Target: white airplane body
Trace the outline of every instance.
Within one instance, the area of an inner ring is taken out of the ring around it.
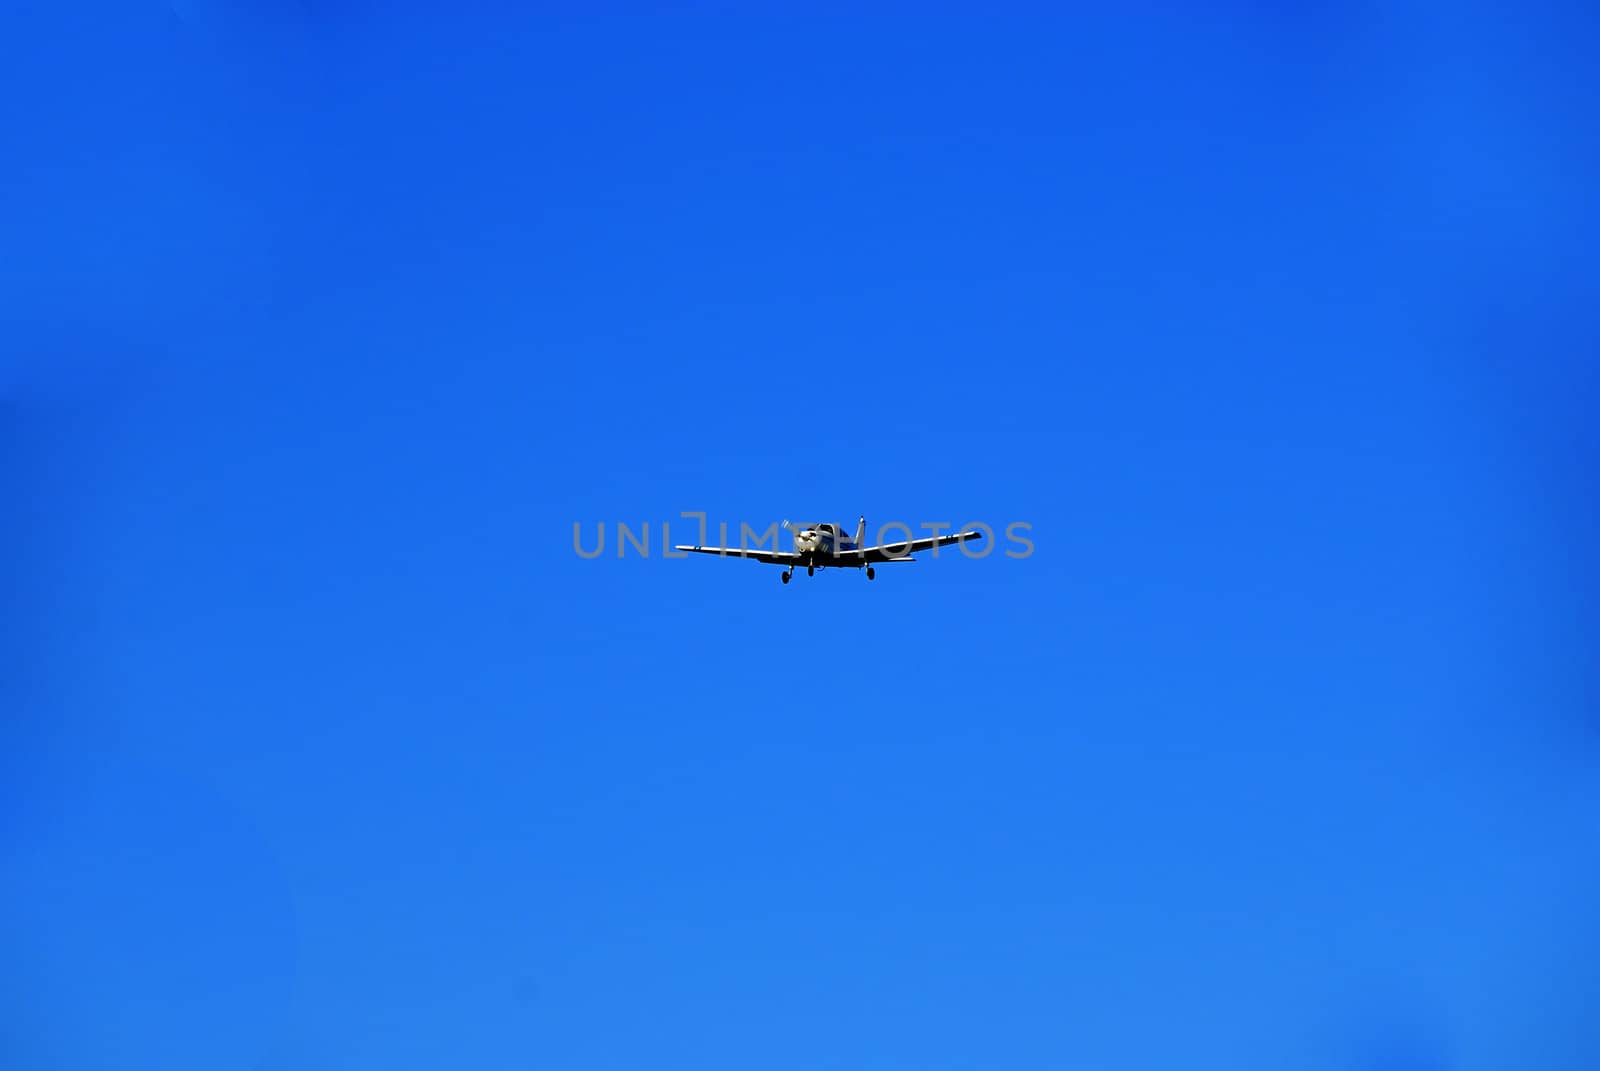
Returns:
[[[795,550],[790,552],[739,547],[708,547],[696,545],[679,545],[674,548],[679,551],[743,558],[765,563],[786,566],[781,582],[788,584],[796,566],[804,566],[810,576],[819,568],[865,568],[867,579],[874,579],[876,564],[914,561],[913,554],[982,537],[983,532],[976,529],[940,536],[863,547],[865,535],[865,516],[859,520],[854,539],[848,538],[839,526],[826,523],[797,527],[784,520],[782,527],[794,533]]]

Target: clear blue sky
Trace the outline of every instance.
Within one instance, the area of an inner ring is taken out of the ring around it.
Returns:
[[[907,5],[868,18],[552,13],[365,3],[172,1],[166,4],[8,4],[0,21],[0,485],[7,584],[0,608],[0,1063],[11,1069],[1136,1069],[1600,1068],[1600,716],[1596,712],[1597,223],[1596,18],[1578,5],[1498,12],[1480,4],[1362,5],[1306,16],[1245,4],[1182,15],[1139,5],[978,19]],[[710,559],[578,559],[571,525],[660,524],[689,509],[761,527],[782,517],[1032,524],[1036,552],[780,581],[776,568]]]

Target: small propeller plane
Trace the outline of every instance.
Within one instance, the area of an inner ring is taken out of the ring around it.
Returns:
[[[983,537],[983,532],[975,529],[945,535],[866,547],[862,545],[865,538],[865,516],[859,519],[854,539],[849,538],[839,526],[827,523],[794,526],[786,519],[781,524],[782,528],[793,533],[795,550],[791,552],[739,547],[709,547],[694,545],[678,545],[675,550],[731,557],[737,557],[786,566],[781,578],[784,584],[789,583],[796,566],[804,566],[809,577],[819,568],[865,568],[867,580],[874,580],[876,564],[914,561],[915,553]]]

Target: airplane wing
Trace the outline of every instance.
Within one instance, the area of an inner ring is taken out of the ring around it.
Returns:
[[[910,555],[921,552],[982,537],[984,532],[974,529],[941,536],[878,545],[857,550],[845,551],[840,554],[841,559],[864,560],[869,563],[908,560]]]
[[[737,558],[745,558],[768,564],[788,564],[799,563],[803,560],[800,554],[792,552],[766,551],[758,548],[750,549],[734,547],[708,547],[685,545],[680,545],[673,548],[678,551],[691,552]]]

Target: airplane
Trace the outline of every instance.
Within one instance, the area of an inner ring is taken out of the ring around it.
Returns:
[[[820,568],[865,568],[867,580],[875,579],[875,564],[915,561],[912,554],[981,537],[983,532],[975,529],[946,535],[866,547],[862,545],[865,537],[865,515],[859,519],[854,539],[846,537],[842,528],[829,522],[794,527],[785,519],[780,527],[793,533],[795,548],[792,552],[734,547],[708,547],[696,545],[678,545],[674,549],[679,551],[745,558],[768,564],[786,565],[781,578],[784,585],[789,583],[796,566],[804,565],[810,577]]]

